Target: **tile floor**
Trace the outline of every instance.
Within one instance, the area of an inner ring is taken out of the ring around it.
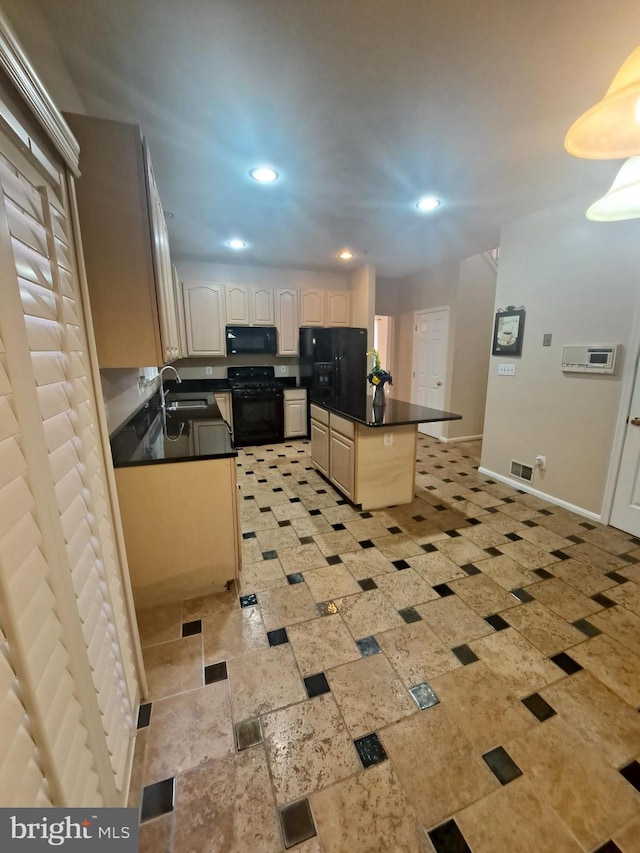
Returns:
[[[383,511],[358,512],[312,469],[307,441],[244,449],[238,459],[244,562],[240,590],[142,611],[139,616],[151,697],[140,713],[130,804],[141,805],[141,852],[266,853],[288,849],[306,853],[405,851],[543,853],[565,851],[640,852],[640,541],[493,481],[477,472],[479,443],[446,445],[419,437],[415,502]]]

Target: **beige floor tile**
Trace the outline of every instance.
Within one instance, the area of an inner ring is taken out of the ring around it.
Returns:
[[[242,540],[241,544],[242,562],[245,563],[251,563],[258,562],[263,560],[263,551],[257,539],[253,538],[254,539]]]
[[[407,688],[428,681],[437,676],[460,666],[460,662],[450,650],[424,622],[424,621],[412,623],[378,634],[376,638],[380,646],[398,675]]]
[[[374,517],[367,519],[357,518],[345,523],[346,530],[358,541],[384,537],[389,534],[387,528],[382,524],[380,520]]]
[[[143,656],[149,691],[149,699],[154,700],[203,686],[203,653],[202,636],[199,634],[144,649]]]
[[[274,511],[276,506],[283,506],[290,507],[289,499],[284,492],[273,492],[271,487],[262,489],[262,488],[253,489],[253,494],[256,504],[262,508],[270,507],[272,512]]]
[[[559,616],[569,622],[586,617],[603,608],[590,598],[558,578],[554,578],[529,586],[527,591],[535,598]]]
[[[610,528],[597,528],[593,530],[583,530],[580,537],[590,544],[597,546],[603,550],[615,555],[619,555],[627,553],[634,549],[634,543],[630,541],[628,534],[617,531]]]
[[[500,507],[500,511],[513,519],[520,521],[535,519],[539,517],[539,513],[530,507],[516,501],[512,503],[503,503]]]
[[[266,529],[278,527],[277,520],[271,511],[263,513],[256,506],[255,510],[248,511],[241,505],[240,516],[241,514],[241,528],[242,532],[255,532]],[[241,503],[246,504],[243,500]]]
[[[354,638],[358,639],[368,636],[405,624],[401,617],[379,588],[343,598],[334,601],[339,612]]]
[[[241,657],[230,660],[227,665],[232,713],[235,724],[305,699],[307,695],[290,644],[283,644],[278,646],[262,649],[247,653]]]
[[[387,573],[394,573],[397,571],[388,558],[384,556],[375,548],[369,548],[358,551],[345,553],[340,555],[343,562],[356,580],[372,577],[376,577],[380,574]]]
[[[517,532],[523,539],[540,548],[546,551],[561,550],[571,545],[571,541],[538,524],[536,527],[529,527],[525,526]],[[537,521],[545,522],[542,518]]]
[[[315,542],[307,544],[280,550],[278,556],[285,574],[300,572],[327,565],[327,562]]]
[[[618,585],[610,589],[606,593],[607,597],[611,599],[637,615],[640,615],[640,585],[630,580],[628,583]]]
[[[506,556],[510,557],[527,569],[534,569],[547,566],[558,561],[558,558],[554,556],[549,552],[523,539],[515,542],[511,541],[499,547]]]
[[[336,498],[327,493],[328,494],[318,494],[306,496],[302,499],[304,506],[310,511],[314,509],[321,509],[331,508],[336,506]]]
[[[501,586],[492,579],[481,574],[477,574],[461,580],[454,581],[449,584],[450,588],[474,610],[480,615],[484,616],[502,611],[517,605],[517,600]]]
[[[491,547],[497,547],[509,541],[503,534],[491,527],[485,523],[467,527],[461,529],[461,535],[472,542],[478,547],[483,549]]]
[[[263,561],[255,563],[244,563],[240,572],[240,591],[243,595],[262,591],[278,586],[286,586],[288,582],[279,559]]]
[[[543,689],[540,693],[563,718],[596,747],[603,751],[612,765],[619,767],[634,759],[640,752],[640,715],[617,695],[606,687],[585,669],[576,673],[570,678],[564,679]]]
[[[455,816],[461,831],[474,853],[494,853],[498,851],[509,853],[578,853],[582,850],[561,821],[526,778],[519,778],[464,809]]]
[[[383,574],[376,578],[376,583],[391,602],[395,609],[402,609],[437,598],[438,594],[412,569],[405,569],[393,573]]]
[[[482,572],[493,580],[506,590],[514,589],[526,586],[539,580],[538,576],[526,569],[513,559],[505,555],[486,559],[479,561],[475,564]]]
[[[384,762],[312,795],[311,804],[318,832],[327,851],[348,851],[352,853],[425,853],[430,848],[422,828],[405,797],[398,780],[389,762]]]
[[[361,658],[354,640],[339,614],[333,614],[288,628],[288,637],[303,677]]]
[[[259,593],[258,599],[265,627],[267,631],[276,629],[314,618],[318,616],[314,601],[305,583],[299,583],[270,589]]]
[[[360,519],[359,513],[347,504],[336,505],[334,501],[331,506],[322,507],[321,513],[331,525],[339,523],[345,523],[349,521],[355,521]],[[336,498],[340,497],[336,495]]]
[[[460,536],[445,540],[441,540],[435,543],[436,548],[447,557],[459,566],[470,563],[486,559],[487,555],[485,551],[464,537]]]
[[[429,585],[434,586],[443,583],[447,583],[453,580],[466,577],[466,573],[461,570],[459,566],[439,551],[427,553],[423,553],[417,556],[409,557],[407,561],[424,579]]]
[[[140,640],[143,647],[178,639],[181,637],[182,615],[182,602],[178,602],[135,611],[140,635]]]
[[[552,515],[547,516],[537,519],[538,524],[564,538],[574,535],[581,536],[586,532],[579,522],[585,520],[573,514],[553,511]],[[548,509],[552,509],[549,505]]]
[[[586,564],[574,559],[570,559],[554,564],[553,573],[562,580],[587,596],[593,595],[614,586],[614,582],[600,571]]]
[[[620,568],[618,571],[621,575],[640,584],[640,564],[635,564]]]
[[[640,658],[640,617],[620,606],[616,606],[601,611],[589,617],[589,621],[603,632],[633,652]]]
[[[578,735],[573,728],[558,715],[524,735],[513,740],[505,747],[513,759],[528,777],[585,849],[591,849],[609,839],[613,833],[636,815],[640,806],[640,796],[603,758],[603,754]]]
[[[453,648],[495,632],[482,618],[457,596],[448,596],[416,607],[417,611],[448,647]]]
[[[292,520],[291,525],[299,537],[312,536],[316,534],[331,532],[332,528],[328,521],[321,515],[316,516],[306,516],[298,518]]]
[[[357,738],[413,713],[417,711],[417,707],[402,683],[396,676],[387,659],[381,653],[335,668],[326,673],[333,695],[343,715],[352,738]]]
[[[554,655],[585,640],[585,635],[580,631],[537,601],[532,601],[520,605],[509,610],[503,617],[531,643],[546,655]]]
[[[449,538],[447,534],[429,520],[421,521],[417,522],[411,519],[403,519],[401,526],[419,545],[431,543]]]
[[[499,509],[494,513],[489,514],[485,523],[502,533],[505,534],[513,532],[519,532],[525,525],[520,521],[507,515],[499,510],[505,505],[501,505]]]
[[[586,542],[575,544],[568,548],[562,549],[564,552],[586,564],[604,573],[622,567],[630,565],[626,560],[602,550],[596,546]]]
[[[426,827],[432,827],[461,809],[499,787],[498,782],[469,740],[455,723],[443,705],[437,705],[383,730],[380,737],[409,802]],[[428,760],[421,760],[420,756],[428,756]]]
[[[257,532],[256,537],[260,547],[261,551],[276,550],[292,547],[299,546],[300,542],[298,535],[290,525],[286,527],[278,527],[260,531]]]
[[[138,729],[136,735],[134,751],[129,787],[127,806],[131,808],[138,808],[141,802],[143,782],[144,767],[148,740],[148,728]]]
[[[586,669],[635,708],[640,707],[640,658],[625,647],[605,634],[601,634],[571,649],[571,656]]]
[[[264,748],[257,746],[231,755],[223,759],[211,761],[177,779],[174,846],[175,853],[194,853],[200,851],[211,853],[230,853],[234,851],[259,851],[263,853],[280,853],[282,846],[276,811]]]
[[[231,659],[254,649],[268,646],[265,627],[258,607],[247,607],[206,618],[202,622],[205,665]]]
[[[477,656],[482,660],[504,680],[509,688],[520,698],[538,690],[542,687],[565,676],[564,672],[553,663],[514,629],[505,629],[490,636],[471,642],[470,646]]]
[[[479,661],[441,675],[430,682],[432,688],[453,719],[469,740],[481,754],[504,743],[512,737],[538,725],[537,720],[525,708],[501,678],[483,662]]]
[[[353,594],[360,593],[362,589],[347,568],[342,564],[336,564],[304,572],[304,578],[313,599],[317,602],[326,601]]]
[[[430,521],[439,527],[444,531],[453,530],[459,530],[468,525],[465,515],[453,508],[443,511],[438,511],[430,516]],[[439,498],[444,505],[452,503],[448,497]]]
[[[357,772],[361,766],[355,747],[334,699],[330,694],[325,694],[266,715],[263,720],[264,741],[277,801],[281,805],[294,801]]]
[[[308,511],[302,502],[290,503],[282,503],[273,507],[272,512],[277,521],[291,520],[308,516]]]
[[[139,840],[138,853],[172,853],[173,847],[173,841],[174,825],[175,819],[173,814],[169,813],[161,816],[151,821],[146,822],[140,825],[139,832]]]
[[[157,701],[153,703],[143,784],[148,785],[193,768],[213,758],[221,758],[235,750],[228,686],[225,680],[199,689]]]
[[[424,553],[420,545],[407,534],[401,533],[399,534],[392,534],[373,540],[374,544],[382,554],[390,560],[406,559],[413,556]]]
[[[613,839],[623,853],[636,853],[640,848],[640,816],[631,821],[629,824],[614,835]]]

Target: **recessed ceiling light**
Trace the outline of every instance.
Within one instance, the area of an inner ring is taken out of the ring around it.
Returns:
[[[227,246],[232,249],[236,250],[240,250],[246,248],[247,244],[245,241],[235,238],[227,241]]]
[[[343,249],[338,255],[339,259],[346,261],[352,260],[354,256],[353,254],[350,250],[346,249]]]
[[[416,203],[416,207],[421,211],[431,211],[437,209],[441,204],[441,200],[433,196],[425,196]]]
[[[251,170],[249,173],[252,178],[258,182],[265,183],[270,183],[276,181],[279,176],[275,170],[269,167],[258,167]]]

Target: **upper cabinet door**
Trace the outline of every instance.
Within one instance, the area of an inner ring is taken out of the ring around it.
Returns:
[[[296,356],[299,352],[298,289],[276,289],[276,321],[278,344],[278,355],[287,356]]]
[[[176,306],[176,312],[178,328],[178,342],[179,352],[178,357],[182,358],[187,355],[186,334],[185,323],[184,304],[182,294],[182,289],[175,264],[172,268],[173,278],[173,287]]]
[[[226,321],[228,325],[250,325],[251,321],[249,307],[249,290],[247,286],[241,285],[228,285],[225,287],[226,295]]]
[[[257,326],[274,326],[275,322],[274,307],[273,288],[253,288],[250,292],[250,316],[251,324]]]
[[[325,291],[319,290],[302,290],[300,293],[300,326],[325,326]]]
[[[189,356],[226,356],[224,293],[223,286],[205,282],[188,282],[184,281],[183,289],[187,351]]]
[[[327,326],[351,326],[351,293],[344,291],[329,291],[327,294]]]

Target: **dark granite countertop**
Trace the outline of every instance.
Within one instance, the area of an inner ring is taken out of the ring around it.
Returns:
[[[324,400],[310,399],[312,403],[339,415],[350,421],[369,427],[386,427],[433,422],[456,420],[461,419],[462,415],[421,406],[408,402],[387,397],[387,401],[385,407],[373,406],[373,395],[367,395],[364,401],[352,398],[332,398]]]

